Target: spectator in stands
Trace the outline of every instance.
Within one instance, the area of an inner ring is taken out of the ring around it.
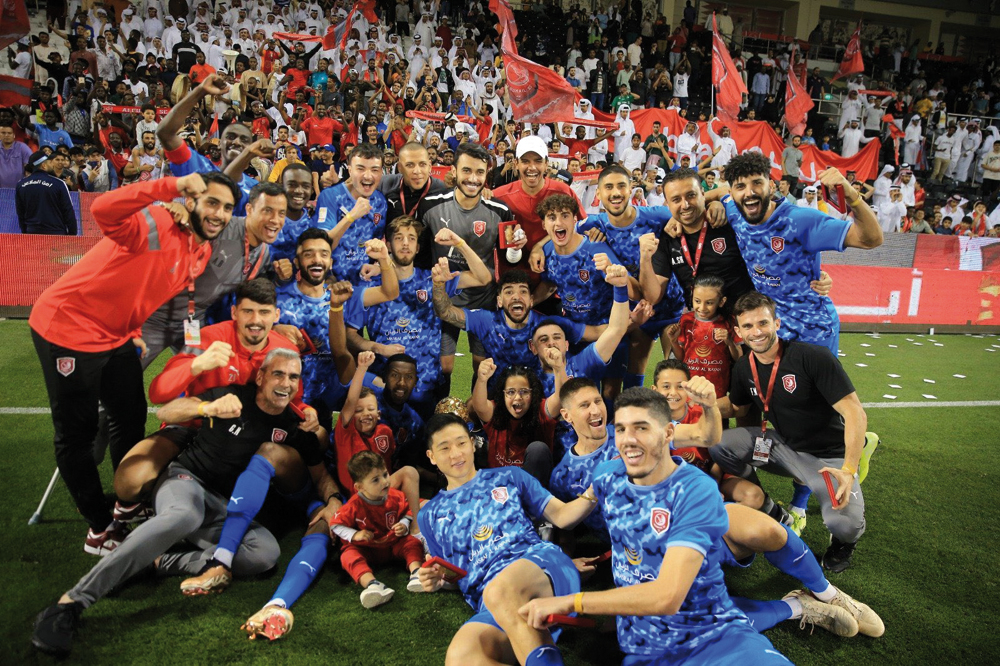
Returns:
[[[800,149],[801,141],[801,137],[796,135],[792,137],[791,145],[787,146],[782,153],[782,180],[787,180],[789,186],[789,190],[794,193],[798,186],[798,181],[803,160],[803,154]]]
[[[52,157],[41,150],[29,156],[29,165],[33,172],[16,184],[15,201],[19,227],[22,234],[77,235],[77,223],[68,188],[63,180],[53,174]]]
[[[991,201],[1000,186],[1000,141],[994,141],[991,151],[985,153],[980,161],[980,165],[983,169],[983,180],[981,186],[980,193],[983,198]]]
[[[924,210],[915,210],[913,218],[913,222],[909,230],[911,233],[934,234],[934,230],[926,219],[926,214]]]
[[[0,188],[13,188],[25,176],[25,169],[31,155],[31,150],[24,142],[16,140],[13,127],[9,125],[0,125]]]

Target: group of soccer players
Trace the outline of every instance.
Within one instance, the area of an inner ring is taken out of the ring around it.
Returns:
[[[796,427],[815,403],[834,417],[857,401],[849,382],[813,377],[815,367],[836,375],[839,323],[818,265],[820,250],[878,246],[882,236],[872,211],[859,199],[848,222],[774,201],[769,160],[750,152],[727,164],[730,197],[706,203],[697,172],[679,168],[666,177],[664,207],[635,207],[627,170],[612,164],[599,175],[598,194],[604,212],[588,217],[570,187],[546,177],[547,149],[529,136],[516,147],[520,180],[488,193],[484,188],[491,157],[477,144],[460,144],[448,185],[431,177],[427,150],[413,142],[399,150],[399,177],[383,177],[383,152],[364,143],[349,154],[349,179],[314,194],[303,170],[291,164],[277,183],[242,189],[224,174],[199,172],[125,187],[98,199],[92,211],[106,237],[40,297],[29,319],[52,406],[58,464],[89,529],[84,548],[102,561],[37,619],[32,643],[46,652],[67,654],[82,611],[142,569],[181,576],[184,595],[209,594],[276,565],[278,542],[256,519],[272,486],[308,526],[275,594],[242,625],[250,637],[282,638],[293,626],[291,607],[314,581],[334,544],[367,609],[389,602],[395,592],[375,577],[380,564],[399,559],[410,573],[407,590],[419,594],[457,586],[475,613],[448,645],[445,663],[562,664],[555,639],[579,615],[615,615],[625,663],[786,663],[760,632],[788,618],[824,627],[840,636],[883,634],[879,615],[831,584],[822,571],[843,571],[865,526],[857,474],[865,428],[849,418],[823,435],[844,440],[789,472],[805,502],[822,472],[837,482],[829,494],[816,492],[834,540],[820,564],[799,536],[805,513],[790,515],[762,492],[754,469],[778,462],[803,438]],[[777,602],[733,598],[727,593],[721,565],[747,566],[757,553],[804,585]],[[582,592],[580,576],[605,558],[572,558],[571,532],[607,545],[616,589]],[[102,430],[97,402],[105,409],[118,501],[110,512],[90,450]],[[163,427],[146,438],[142,365],[169,345],[176,352],[149,388]],[[460,329],[466,330],[475,378],[468,403],[449,397]],[[722,424],[732,417],[759,434],[744,465]],[[657,364],[650,389],[642,388],[653,342],[679,357]],[[170,335],[149,354],[149,321]],[[785,373],[771,402],[782,352],[800,375]],[[831,187],[845,179],[833,168],[820,176]],[[734,388],[743,368],[754,377],[750,387]]]

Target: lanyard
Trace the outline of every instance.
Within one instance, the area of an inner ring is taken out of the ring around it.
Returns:
[[[680,242],[685,261],[692,269],[692,277],[696,277],[701,258],[708,226],[706,221],[701,230],[696,248],[695,259],[692,261],[685,234],[682,232],[680,238]]]
[[[769,406],[782,355],[782,351],[781,340],[776,341],[778,349],[774,362],[770,378],[766,395],[762,391],[756,364],[756,356],[751,351],[750,365],[756,391],[759,397],[762,401],[763,410],[762,435],[766,434],[769,410]]]
[[[408,211],[405,200],[405,194],[406,184],[401,182],[400,193],[400,202],[404,215],[415,217],[415,214],[423,198],[425,197],[429,190],[432,176],[429,175],[422,192],[419,195],[416,204]]]
[[[189,232],[189,264],[188,268],[189,276],[189,280],[187,289],[188,293],[188,318],[193,322],[195,318],[195,264],[196,262],[194,244],[194,234]]]

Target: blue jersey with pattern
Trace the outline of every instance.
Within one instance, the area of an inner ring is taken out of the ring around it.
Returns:
[[[304,210],[301,216],[298,220],[293,220],[286,216],[285,222],[277,237],[275,243],[271,244],[271,256],[273,260],[284,259],[293,260],[296,255],[297,243],[298,237],[312,225],[312,217]]]
[[[617,623],[619,646],[628,655],[656,655],[666,663],[683,663],[691,652],[724,639],[733,628],[750,629],[748,618],[732,602],[726,589],[721,566],[727,547],[722,537],[728,529],[729,521],[715,480],[677,457],[672,457],[678,466],[668,478],[654,486],[639,486],[629,480],[623,460],[619,458],[599,465],[594,473],[593,485],[610,534],[612,546],[612,568],[616,586],[623,587],[657,579],[668,547],[685,547],[703,554],[704,560],[677,614],[667,616],[618,616]]]
[[[580,377],[585,377],[600,385],[607,371],[608,365],[600,356],[594,347],[594,343],[590,343],[577,354],[566,353],[566,370],[567,378]],[[552,396],[555,391],[555,375],[551,372],[543,372],[539,377],[542,384],[545,396]]]
[[[498,377],[505,368],[511,365],[524,365],[534,370],[537,375],[541,376],[541,362],[528,346],[534,331],[540,322],[550,319],[560,322],[570,344],[577,344],[584,334],[585,324],[573,322],[565,318],[546,316],[534,311],[529,312],[525,327],[518,329],[513,329],[508,326],[504,311],[474,310],[465,309],[465,330],[477,336],[483,344],[488,358],[492,358],[497,367],[494,377]]]
[[[501,571],[533,549],[550,549],[562,553],[556,544],[542,542],[535,530],[532,521],[541,518],[545,508],[553,496],[533,477],[517,466],[478,470],[474,479],[454,490],[442,490],[419,510],[418,522],[432,556],[438,556],[469,573],[457,582],[466,600],[474,610],[479,611],[484,587]]]
[[[277,287],[277,306],[281,312],[280,323],[295,326],[305,331],[317,349],[317,353],[302,356],[302,380],[305,402],[311,405],[311,400],[323,394],[330,382],[339,382],[329,343],[329,316],[330,294],[326,289],[322,298],[309,297],[301,292],[296,281]]]
[[[594,214],[576,224],[580,233],[596,228],[607,237],[605,242],[614,252],[631,277],[639,279],[640,260],[639,239],[644,234],[653,233],[658,239],[664,227],[671,218],[671,210],[665,206],[635,206],[636,215],[632,223],[625,227],[618,227],[611,223],[606,213]],[[654,313],[650,322],[676,321],[684,309],[684,292],[676,278],[672,275],[663,298],[654,307]]]
[[[383,239],[386,221],[387,203],[384,195],[376,190],[369,198],[371,209],[368,214],[352,223],[345,232],[332,253],[333,264],[332,270],[337,280],[348,280],[356,287],[361,283],[360,270],[369,261],[365,249],[365,244],[369,239]],[[352,210],[356,202],[349,192],[345,184],[341,183],[333,187],[323,190],[318,196],[312,225],[327,231],[332,230],[343,217]]]
[[[572,501],[585,492],[592,482],[594,472],[599,465],[618,456],[615,441],[615,432],[614,425],[606,425],[608,440],[595,451],[584,455],[576,454],[572,448],[568,448],[562,458],[552,471],[549,488],[555,497],[567,502]],[[610,542],[606,523],[600,505],[585,519],[584,524],[588,527],[604,542]]]
[[[557,294],[561,297],[563,315],[570,320],[584,324],[599,325],[607,323],[613,300],[613,287],[604,280],[604,274],[596,269],[593,256],[602,253],[607,255],[612,264],[620,264],[619,259],[608,245],[601,243],[595,243],[583,236],[579,245],[574,251],[567,255],[558,254],[550,240],[542,247],[545,255],[545,268],[540,278],[557,286]]]
[[[409,404],[403,404],[399,410],[389,404],[384,397],[384,388],[377,387],[372,389],[376,395],[380,412],[380,421],[388,425],[393,432],[396,443],[397,454],[405,449],[416,447],[423,449],[425,444],[424,435],[424,421]]]
[[[194,150],[190,150],[190,156],[185,162],[177,163],[170,160],[170,171],[173,176],[180,177],[198,172],[217,172],[221,170],[211,160]],[[244,173],[237,184],[242,193],[241,199],[234,208],[234,216],[244,216],[250,190],[260,182]]]
[[[729,222],[734,230],[750,276],[757,290],[773,299],[777,305],[777,315],[781,320],[778,336],[788,340],[799,340],[828,347],[836,355],[838,351],[839,317],[831,299],[812,290],[809,283],[820,276],[820,252],[827,250],[844,251],[847,231],[853,223],[849,220],[839,220],[817,210],[791,205],[785,200],[779,202],[769,218],[763,223],[751,225],[743,218],[730,196],[724,200]]]

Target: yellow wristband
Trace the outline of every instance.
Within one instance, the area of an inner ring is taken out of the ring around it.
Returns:
[[[465,240],[460,238],[456,246],[460,248],[465,245],[467,243],[464,241]]]
[[[578,614],[584,614],[583,605],[583,601],[584,593],[580,592],[574,595],[574,612]]]
[[[864,203],[864,199],[863,198],[859,196],[856,200],[852,202],[848,202],[851,207],[854,208],[858,207],[860,204]]]
[[[335,306],[337,307],[331,306],[329,309],[330,312],[339,312],[343,310],[343,305],[339,305],[341,306]]]
[[[852,475],[852,477],[855,473],[856,475],[857,469],[851,469],[846,462],[845,462],[843,466],[842,467],[842,471],[845,471]]]
[[[205,411],[205,407],[210,403],[207,401],[202,401],[199,405],[197,411],[198,416],[202,417],[206,417]]]
[[[596,497],[592,495],[585,494],[581,494],[577,497],[588,501],[593,503],[597,503],[598,501]]]

